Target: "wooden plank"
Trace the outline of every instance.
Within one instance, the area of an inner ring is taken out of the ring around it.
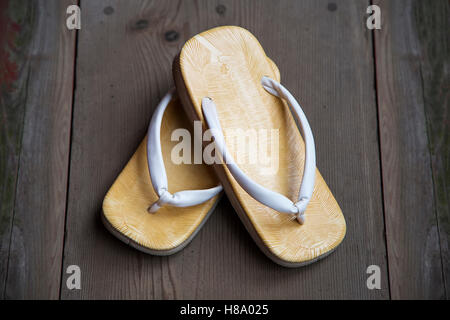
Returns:
[[[25,110],[26,90],[28,74],[19,67],[26,64],[25,53],[28,48],[32,32],[30,26],[32,22],[32,14],[29,7],[14,7],[11,2],[3,1],[0,4],[0,47],[0,166],[0,298],[4,298],[4,291],[6,280],[14,205],[18,167],[23,126],[23,119]],[[21,28],[19,21],[24,21]]]
[[[77,66],[77,86],[74,113],[72,152],[64,268],[72,264],[80,265],[82,275],[82,290],[69,290],[62,286],[62,298],[266,298],[289,299],[314,298],[347,298],[380,299],[389,297],[382,203],[371,32],[360,22],[369,1],[342,1],[330,6],[328,1],[237,1],[157,2],[143,1],[131,3],[112,1],[82,1],[83,25],[79,38]],[[107,232],[100,222],[101,203],[106,192],[144,135],[153,109],[161,97],[173,83],[171,77],[171,62],[185,41],[197,33],[212,27],[227,24],[241,25],[253,32],[281,70],[282,82],[300,99],[314,131],[318,150],[318,166],[342,208],[347,221],[348,230],[346,238],[337,251],[323,261],[301,269],[287,269],[274,264],[262,254],[246,232],[228,201],[224,199],[204,228],[185,250],[171,257],[152,257],[138,252],[121,243]],[[366,286],[366,268],[373,263],[381,267],[381,290],[368,290]]]
[[[19,78],[27,79],[20,83],[19,99],[6,102],[6,108],[17,108],[23,111],[19,124],[23,126],[23,132],[18,139],[21,143],[21,148],[14,147],[19,151],[17,181],[9,254],[7,272],[5,276],[4,297],[16,299],[54,299],[59,297],[63,242],[69,153],[73,83],[75,39],[75,31],[69,31],[65,24],[66,8],[75,1],[61,1],[56,0],[39,2],[19,1],[9,1],[12,14],[21,14],[18,21],[20,33],[28,32],[26,40],[30,39],[30,44],[26,51],[20,53],[20,59],[16,69],[20,72]],[[8,121],[8,127],[17,124]]]
[[[432,160],[429,153],[425,109],[429,112],[431,117],[445,118],[445,104],[448,110],[449,61],[448,48],[448,2],[444,1],[429,2],[413,1],[374,1],[382,10],[382,29],[374,32],[375,37],[382,165],[391,294],[392,299],[445,298],[445,287],[443,281],[439,228],[437,220],[433,189]],[[443,131],[449,124],[429,119],[429,129],[437,131],[429,137],[432,143],[446,134],[448,144],[448,132]],[[433,166],[438,174],[444,168],[435,163],[445,159],[439,156],[445,151],[442,147],[437,147],[435,160]],[[448,198],[439,210],[448,220]],[[437,49],[436,57],[430,56],[428,50]],[[442,244],[447,244],[445,231],[441,235]],[[444,191],[446,181],[438,178],[441,182],[440,190]]]
[[[450,5],[448,1],[442,0],[428,3],[416,1],[414,7],[414,13],[422,50],[421,69],[421,74],[423,85],[424,104],[427,123],[427,129],[430,146],[431,162],[433,173],[436,212],[438,221],[444,281],[445,280],[446,298],[450,300],[450,250],[449,246],[450,236],[450,120],[450,39],[448,31],[450,27]]]

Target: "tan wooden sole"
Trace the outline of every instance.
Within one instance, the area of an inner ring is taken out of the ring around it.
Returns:
[[[195,237],[209,218],[214,211],[222,196],[222,193],[217,200],[213,205],[205,217],[202,221],[190,236],[180,244],[172,249],[164,250],[156,250],[145,247],[141,245],[127,236],[126,236],[114,227],[108,220],[105,215],[103,210],[101,214],[101,219],[103,224],[108,231],[117,238],[126,244],[138,250],[147,254],[155,255],[160,256],[166,256],[174,254],[180,251],[186,247]]]
[[[260,165],[248,162],[240,164],[241,169],[261,185],[285,195],[291,199],[296,199],[303,174],[304,156],[304,143],[296,124],[286,104],[268,93],[262,88],[260,81],[263,76],[268,76],[279,81],[279,71],[267,57],[260,44],[252,34],[243,28],[229,26],[212,29],[195,36],[185,44],[173,64],[174,78],[180,98],[190,120],[201,120],[205,128],[201,106],[202,98],[208,96],[215,101],[222,129],[254,129],[277,130],[279,134],[279,166],[277,172],[260,174]],[[306,222],[301,226],[291,216],[277,212],[261,204],[249,196],[232,177],[225,165],[221,164],[213,166],[233,206],[254,240],[266,255],[278,264],[289,267],[303,266],[318,260],[330,254],[343,240],[346,230],[345,220],[339,206],[318,170],[313,195],[305,214]],[[237,154],[232,145],[227,143],[230,153]]]
[[[220,198],[220,194],[202,204],[190,207],[183,208],[164,206],[155,213],[148,213],[147,208],[158,199],[151,182],[148,170],[145,138],[116,180],[104,198],[103,205],[102,220],[107,229],[119,239],[141,251],[156,255],[167,255],[172,254],[182,249],[189,243],[204,224],[214,209]],[[170,102],[163,117],[161,127],[161,140],[162,152],[167,174],[169,191],[173,193],[183,190],[204,189],[217,186],[219,183],[212,169],[202,164],[175,164],[171,159],[171,151],[178,142],[171,141],[171,135],[174,130],[180,128],[188,129],[192,134],[192,129],[179,102],[179,98]]]

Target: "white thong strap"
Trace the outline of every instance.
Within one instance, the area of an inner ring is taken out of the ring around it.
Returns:
[[[215,139],[216,149],[232,175],[238,183],[248,194],[261,203],[277,211],[289,214],[295,214],[298,222],[302,225],[305,220],[304,213],[309,202],[312,196],[315,181],[316,161],[314,140],[312,132],[306,117],[303,111],[298,103],[289,91],[279,83],[268,77],[263,77],[261,81],[263,88],[274,96],[287,100],[300,127],[305,143],[305,161],[302,181],[297,202],[293,202],[283,195],[268,189],[260,185],[249,177],[241,170],[227,150],[222,129],[219,120],[215,104],[212,99],[205,97],[202,101],[202,109],[207,123],[212,135]]]
[[[163,115],[170,101],[176,96],[175,89],[171,89],[163,98],[157,107],[153,115],[148,129],[147,150],[148,168],[152,184],[155,191],[160,198],[148,208],[148,212],[153,213],[166,204],[171,206],[180,207],[187,207],[200,204],[210,199],[222,191],[222,186],[220,185],[213,188],[200,190],[189,190],[181,191],[171,194],[168,190],[168,182],[162,154],[160,137],[161,125]]]

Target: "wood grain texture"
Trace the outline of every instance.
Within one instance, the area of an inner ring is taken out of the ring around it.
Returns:
[[[293,116],[282,100],[266,92],[261,84],[262,77],[267,76],[278,81],[277,76],[258,40],[248,30],[233,26],[210,29],[192,38],[183,46],[179,58],[174,61],[174,77],[180,97],[186,110],[192,121],[202,121],[205,128],[208,128],[202,109],[202,99],[207,96],[214,101],[221,127],[224,132],[228,150],[238,162],[238,166],[254,181],[267,188],[296,201],[302,180],[305,163],[305,146]],[[228,197],[247,229],[264,253],[275,262],[285,266],[297,267],[309,264],[330,254],[343,240],[346,228],[345,221],[339,206],[318,170],[313,193],[305,213],[305,222],[301,226],[292,215],[278,212],[254,199],[244,191],[231,174],[225,164],[214,166],[217,171]],[[262,143],[266,143],[266,152],[262,153]],[[255,132],[255,140],[251,141],[251,132]],[[236,130],[240,130],[241,136],[236,136]],[[249,141],[243,141],[248,133]],[[251,156],[256,158],[253,162]]]
[[[17,68],[26,79],[23,90],[25,96],[15,107],[24,109],[23,123],[24,127],[21,137],[21,147],[15,199],[5,292],[5,298],[22,299],[54,299],[59,297],[60,278],[62,258],[70,137],[75,41],[75,31],[69,31],[66,26],[65,17],[66,8],[75,1],[52,1],[30,2],[26,1],[14,2],[15,9],[29,12],[30,18],[19,22],[21,31],[31,27],[30,44],[24,56],[24,63]]]
[[[421,74],[423,90],[425,112],[433,176],[435,202],[439,231],[442,264],[444,281],[446,292],[446,298],[450,300],[450,250],[449,246],[450,236],[450,36],[448,30],[450,30],[450,2],[441,0],[430,3],[415,1],[413,6],[415,21],[421,47]]]
[[[387,278],[379,163],[371,33],[364,26],[361,20],[369,1],[340,1],[332,11],[326,1],[160,1],[156,2],[144,1],[81,1],[84,20],[78,43],[77,84],[74,111],[74,124],[64,265],[78,264],[82,271],[82,290],[68,291],[63,284],[61,298],[269,298],[290,299],[313,298],[348,298],[377,299],[389,297]],[[172,83],[170,64],[184,42],[192,36],[211,27],[231,24],[246,27],[258,38],[268,54],[279,66],[284,84],[298,97],[309,117],[318,147],[318,166],[342,208],[347,221],[347,236],[340,249],[327,259],[302,269],[285,269],[269,261],[257,248],[247,233],[227,200],[223,200],[204,228],[186,249],[172,257],[153,257],[132,250],[109,235],[100,222],[101,202],[106,192],[143,137],[153,108]],[[366,286],[366,267],[372,264],[380,265],[382,290],[368,290]]]
[[[11,235],[17,179],[20,157],[20,150],[23,128],[23,122],[27,95],[28,73],[26,55],[31,39],[34,16],[32,12],[32,6],[28,6],[22,1],[21,5],[15,6],[13,1],[1,1],[0,6],[0,51],[0,298],[4,298],[4,293],[9,257]]]
[[[117,240],[105,229],[100,220],[101,203],[108,190],[145,135],[152,111],[171,86],[171,60],[179,48],[179,41],[166,41],[164,34],[176,28],[172,23],[178,11],[176,2],[124,1],[81,1],[83,16],[83,26],[79,34],[75,99],[73,118],[74,129],[72,142],[67,229],[64,254],[64,268],[72,264],[80,265],[82,275],[82,290],[68,291],[63,282],[61,298],[182,298],[181,287],[173,281],[180,281],[177,275],[182,265],[183,254],[190,246],[174,257],[154,257],[141,253]]]
[[[441,85],[443,90],[448,79],[448,50],[439,54],[437,61],[432,61],[419,37],[419,29],[426,28],[427,32],[432,32],[431,25],[440,20],[428,21],[428,26],[424,26],[415,17],[416,7],[435,7],[438,11],[433,12],[441,18],[436,37],[441,33],[448,45],[448,30],[444,26],[445,15],[438,9],[446,5],[437,5],[438,1],[425,4],[419,1],[374,1],[380,6],[383,13],[382,29],[375,31],[380,136],[388,251],[391,295],[393,299],[416,298],[445,298],[445,288],[442,271],[439,226],[436,216],[430,153],[428,148],[427,127],[425,109],[429,109],[437,117],[436,110],[445,110],[445,94],[441,91],[439,98],[435,96],[430,87],[424,88],[424,72],[428,72],[427,78],[439,77],[436,72],[443,76],[446,72],[447,78],[435,78],[436,83],[427,80],[427,86]],[[433,19],[429,12],[419,9],[418,17],[422,19]],[[433,119],[429,119],[429,126],[435,129],[444,124]],[[426,64],[445,64],[436,69]],[[441,208],[441,214],[448,210],[448,205]],[[441,236],[441,240],[445,238],[445,231]],[[425,44],[432,40],[427,37]],[[437,155],[443,151],[436,149]],[[440,42],[435,38],[433,44]],[[446,117],[441,112],[439,117]],[[427,99],[435,99],[431,103]],[[437,138],[437,134],[430,137]]]

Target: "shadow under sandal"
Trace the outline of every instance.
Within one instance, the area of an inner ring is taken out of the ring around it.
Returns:
[[[209,128],[215,141],[215,149],[221,161],[214,167],[229,199],[252,237],[265,254],[278,264],[289,267],[297,267],[309,264],[330,254],[343,240],[346,230],[346,223],[338,204],[315,165],[315,149],[313,136],[306,117],[297,101],[279,82],[279,74],[255,37],[248,31],[239,27],[228,26],[211,29],[195,36],[184,45],[173,66],[174,78],[183,106],[191,120],[201,120],[205,128]],[[236,131],[249,138],[255,131],[259,143],[250,143],[244,151],[223,133]],[[255,152],[254,145],[258,146],[257,161],[249,161]],[[236,162],[233,156],[240,157],[242,161]],[[264,153],[259,149],[266,145]]]
[[[171,156],[172,149],[178,143],[171,141],[172,132],[177,129],[184,129],[190,131],[192,137],[191,127],[173,90],[162,99],[152,116],[147,135],[105,196],[103,203],[102,220],[107,229],[119,239],[143,252],[156,255],[167,255],[175,253],[183,248],[190,242],[206,221],[218,202],[222,189],[212,169],[202,164],[177,164],[172,161]]]

